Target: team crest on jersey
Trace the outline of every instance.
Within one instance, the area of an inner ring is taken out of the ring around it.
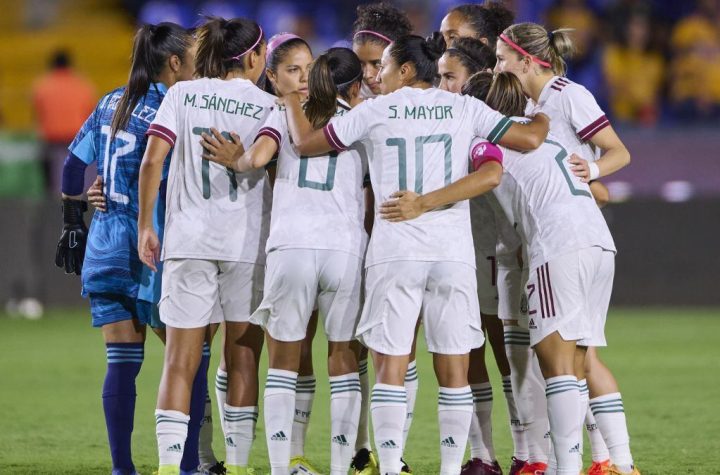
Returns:
[[[527,314],[529,309],[527,296],[524,292],[521,297],[520,308],[522,314]]]

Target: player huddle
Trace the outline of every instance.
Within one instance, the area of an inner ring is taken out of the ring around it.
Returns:
[[[420,321],[437,378],[440,474],[503,474],[492,444],[492,390],[484,360],[485,342],[489,342],[502,375],[514,446],[509,474],[576,474],[582,472],[583,426],[590,436],[593,462],[587,474],[639,474],[633,464],[621,396],[611,372],[598,358],[594,347],[605,346],[604,327],[614,275],[614,242],[597,204],[607,202],[607,190],[596,180],[629,164],[630,156],[589,91],[563,76],[572,43],[566,30],[548,31],[534,23],[513,24],[513,15],[499,2],[452,8],[430,39],[415,35],[404,13],[385,3],[360,6],[352,34],[352,49],[335,47],[315,58],[307,41],[289,32],[266,38],[261,26],[249,19],[209,18],[192,33],[170,23],[144,26],[136,35],[129,84],[104,96],[71,145],[63,174],[64,229],[58,246],[57,265],[82,275],[83,292],[90,300],[93,325],[103,329],[108,361],[103,400],[114,474],[136,474],[130,450],[135,400],[135,380],[141,366],[147,324],[167,345],[155,412],[160,474],[254,473],[249,458],[258,417],[259,377],[265,377],[263,415],[271,474],[317,473],[305,456],[304,443],[315,391],[311,345],[319,321],[328,337],[331,474],[395,475],[412,471],[402,458],[418,389],[415,347]],[[211,404],[206,383],[211,344],[220,323],[224,342],[215,384],[226,448],[224,467],[212,452]],[[83,168],[96,159],[102,174],[87,193],[97,208],[89,233],[83,223]],[[257,374],[263,344],[268,345],[268,374]],[[368,354],[376,371],[375,383],[367,381]],[[472,459],[462,464],[468,442]]]

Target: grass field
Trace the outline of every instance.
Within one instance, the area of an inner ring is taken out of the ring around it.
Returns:
[[[611,348],[600,353],[620,382],[628,418],[634,456],[644,475],[720,474],[720,331],[720,310],[613,310],[607,331]],[[0,474],[108,474],[110,467],[100,396],[105,367],[104,346],[99,332],[91,328],[85,310],[52,312],[39,322],[0,317]],[[437,474],[439,453],[436,415],[436,386],[428,354],[419,351],[420,390],[406,456],[417,474]],[[156,462],[153,412],[162,359],[162,347],[154,337],[148,340],[144,366],[138,381],[138,396],[134,443],[134,457],[140,473],[151,474]],[[315,359],[318,389],[309,436],[307,452],[321,470],[329,468],[329,402],[324,344],[320,335],[316,343]],[[504,467],[512,451],[501,384],[495,384],[494,432],[497,453]],[[261,416],[252,458],[259,474],[268,474],[263,428]],[[224,452],[218,423],[214,447],[219,456]],[[211,368],[216,367],[217,350]],[[493,383],[499,382],[494,370]]]

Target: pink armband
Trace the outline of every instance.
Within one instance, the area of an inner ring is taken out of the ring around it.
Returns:
[[[473,170],[477,170],[485,163],[491,161],[495,161],[502,165],[503,161],[503,152],[498,146],[490,142],[479,142],[471,149],[471,158]]]

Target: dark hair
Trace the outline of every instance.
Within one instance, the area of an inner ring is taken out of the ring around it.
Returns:
[[[462,94],[469,95],[483,101],[490,107],[507,116],[524,116],[527,103],[527,98],[523,92],[522,85],[518,77],[509,72],[502,72],[495,75],[489,72],[479,72],[470,77],[462,89]]]
[[[192,42],[192,38],[188,31],[179,25],[167,21],[156,25],[145,25],[138,30],[135,36],[132,53],[131,66],[128,82],[114,113],[111,124],[112,136],[114,137],[117,131],[127,126],[130,117],[138,102],[148,91],[152,82],[156,81],[171,56],[178,56],[182,61]]]
[[[309,89],[309,96],[305,106],[305,114],[315,129],[322,127],[333,117],[337,109],[336,100],[338,95],[347,99],[350,89],[356,84],[361,83],[363,76],[361,62],[352,50],[346,48],[336,47],[330,49],[316,59],[311,68],[308,81]]]
[[[283,62],[290,51],[299,46],[304,46],[309,50],[312,56],[312,50],[309,44],[302,38],[292,38],[280,44],[266,56],[266,68],[276,73],[279,65]],[[276,92],[269,78],[265,74],[264,79],[264,90],[271,94],[276,95]],[[269,39],[267,44],[271,44],[272,40],[277,36],[287,34],[285,33],[278,33]]]
[[[498,1],[488,1],[484,4],[468,4],[460,5],[450,10],[449,13],[458,12],[476,33],[478,39],[483,38],[487,38],[489,46],[494,49],[499,35],[514,22],[514,13]]]
[[[394,41],[390,47],[390,56],[398,66],[408,63],[412,63],[416,69],[416,80],[433,84],[438,76],[438,69],[437,60],[444,54],[445,44],[441,35],[434,34],[433,37],[426,39],[416,35],[409,35],[403,36]]]
[[[51,68],[56,69],[65,68],[70,67],[72,62],[70,55],[68,51],[62,49],[54,52],[51,57],[50,64]]]
[[[261,28],[255,21],[243,18],[234,18],[229,20],[217,17],[207,17],[206,22],[197,29],[198,46],[196,56],[196,74],[201,77],[216,78],[223,78],[231,71],[237,69],[244,70],[243,53],[249,53],[251,47],[254,52],[259,53],[264,43],[264,36]]]
[[[356,10],[357,16],[352,28],[354,42],[363,43],[369,41],[373,41],[386,46],[388,42],[377,36],[367,33],[362,33],[358,34],[359,31],[372,31],[380,34],[388,38],[393,41],[399,37],[410,34],[413,29],[411,24],[406,14],[394,6],[388,3],[382,2],[378,3],[368,4],[358,6]]]
[[[471,74],[488,69],[493,69],[496,63],[496,59],[495,52],[487,45],[478,39],[465,37],[456,39],[449,48],[445,51],[445,55],[455,58],[468,70],[469,74]]]

